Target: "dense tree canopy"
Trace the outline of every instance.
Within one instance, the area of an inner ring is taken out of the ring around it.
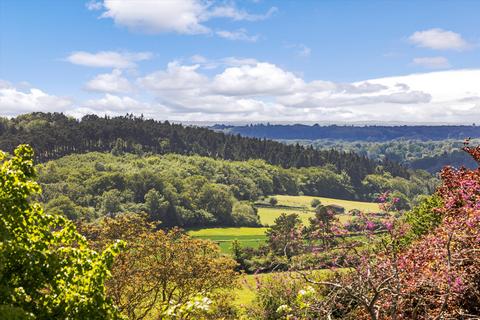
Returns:
[[[393,177],[389,174],[373,174],[366,177],[360,187],[354,187],[349,176],[345,172],[337,173],[332,165],[322,167],[294,168],[287,169],[269,164],[262,160],[236,161],[217,160],[201,156],[163,155],[142,156],[131,154],[116,156],[110,153],[90,153],[79,155],[72,155],[39,165],[39,179],[45,191],[43,199],[48,209],[63,213],[72,219],[81,218],[90,220],[100,216],[111,216],[123,212],[146,212],[152,220],[162,221],[165,226],[178,226],[189,227],[215,225],[230,226],[236,225],[251,226],[259,226],[259,218],[251,203],[263,196],[275,194],[300,194],[355,199],[374,199],[377,193],[387,190],[395,190],[410,199],[418,195],[432,192],[435,184],[431,176],[418,176],[419,173],[412,174],[410,178]]]
[[[312,146],[316,149],[321,150],[328,150],[333,149],[345,152],[353,152],[377,161],[381,161],[387,159],[400,163],[414,170],[420,169],[433,173],[438,173],[445,165],[451,165],[456,167],[465,166],[471,168],[475,168],[476,164],[474,160],[461,150],[462,146],[462,141],[469,135],[463,135],[460,139],[429,140],[425,141],[417,139],[398,139],[386,141],[364,141],[360,140],[350,141],[337,138],[333,139],[305,140],[281,140],[282,142],[290,144],[298,144],[308,146]],[[473,140],[478,143],[480,139]]]
[[[33,113],[19,116],[10,120],[0,121],[0,149],[11,150],[20,143],[28,143],[35,149],[39,162],[58,158],[68,154],[95,151],[113,151],[116,155],[123,152],[140,153],[153,153],[157,154],[174,153],[189,155],[194,154],[220,159],[233,160],[263,159],[269,163],[287,168],[296,167],[323,166],[327,164],[333,164],[337,172],[345,171],[349,176],[353,185],[358,186],[366,175],[374,173],[378,165],[382,164],[384,170],[395,176],[409,177],[409,173],[405,168],[387,160],[382,163],[355,154],[330,150],[319,151],[297,145],[288,145],[264,139],[250,138],[226,134],[199,127],[185,126],[130,116],[112,118],[89,115],[77,120],[58,113]]]

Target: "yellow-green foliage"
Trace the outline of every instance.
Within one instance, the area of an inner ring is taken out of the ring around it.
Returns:
[[[234,303],[240,306],[249,306],[254,300],[256,296],[257,284],[267,281],[271,280],[273,278],[283,277],[294,278],[300,280],[306,284],[301,278],[303,277],[299,273],[295,272],[278,272],[274,273],[270,273],[243,275],[240,280],[240,284],[238,288],[234,290],[234,294],[236,298]],[[318,280],[327,278],[332,272],[327,269],[323,269],[319,270],[313,270],[307,272],[308,278]]]
[[[85,238],[80,235],[73,224],[60,215],[44,213],[42,205],[34,200],[42,192],[35,180],[35,172],[33,164],[33,151],[30,147],[23,145],[16,149],[13,158],[0,151],[0,320],[21,319],[118,319],[117,310],[105,295],[104,282],[108,275],[114,256],[119,250],[118,246],[109,247],[102,253],[98,253],[88,248]]]

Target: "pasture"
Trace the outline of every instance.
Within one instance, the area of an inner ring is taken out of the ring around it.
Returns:
[[[244,247],[252,247],[256,248],[265,242],[266,239],[265,232],[267,228],[240,227],[238,228],[207,228],[188,231],[188,234],[193,237],[203,239],[207,239],[215,242],[219,245],[222,252],[225,253],[231,253],[231,243],[235,240],[239,241],[240,245]]]
[[[319,199],[323,205],[330,205],[334,204],[344,207],[346,213],[336,215],[342,223],[347,222],[354,217],[348,214],[349,210],[356,209],[367,212],[376,212],[380,211],[378,204],[374,203],[326,198],[322,197],[276,195],[274,196],[278,201],[277,206],[259,207],[258,212],[261,224],[266,227],[211,228],[197,229],[188,231],[189,235],[198,238],[211,240],[217,243],[220,247],[223,253],[231,253],[231,247],[232,241],[237,240],[241,246],[257,248],[266,242],[265,232],[268,226],[272,225],[277,217],[284,213],[290,214],[294,213],[298,214],[304,225],[309,225],[309,218],[314,217],[314,210],[311,206],[312,199]]]
[[[274,196],[278,201],[278,205],[293,207],[301,207],[306,209],[311,210],[311,202],[314,198],[320,200],[322,205],[338,205],[344,207],[346,212],[353,209],[357,209],[361,211],[368,212],[376,212],[380,211],[378,203],[367,202],[346,200],[329,198],[312,196],[301,196],[279,195]]]

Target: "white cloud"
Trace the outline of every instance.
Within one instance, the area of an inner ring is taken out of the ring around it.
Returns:
[[[228,95],[242,95],[246,96],[253,95],[278,94],[279,95],[286,94],[304,85],[303,80],[297,77],[292,73],[284,70],[270,63],[258,63],[254,65],[246,65],[235,67],[230,67],[226,69],[220,74],[216,75],[212,83],[212,90],[215,92]]]
[[[192,90],[203,87],[208,82],[208,78],[200,74],[196,71],[200,65],[186,66],[181,65],[175,61],[169,63],[165,71],[161,70],[150,74],[140,79],[138,82],[148,88],[155,90],[170,91],[175,90],[179,91]]]
[[[110,113],[125,114],[129,112],[141,112],[148,111],[149,105],[145,103],[140,102],[130,97],[126,96],[119,96],[106,93],[104,98],[87,100],[81,107],[87,108],[98,111],[107,111]]]
[[[77,51],[69,55],[66,59],[68,62],[79,65],[91,67],[116,68],[120,69],[125,68],[132,68],[136,66],[135,62],[151,59],[152,55],[150,52],[139,52],[133,53],[127,52],[103,51],[95,53],[91,53],[83,51]]]
[[[422,66],[426,68],[435,69],[443,69],[451,67],[451,66],[447,58],[439,56],[437,57],[418,57],[413,59],[413,64]]]
[[[97,75],[96,77],[89,81],[85,85],[85,89],[89,91],[103,92],[110,93],[124,93],[128,92],[132,90],[132,86],[127,78],[122,76],[122,71],[118,69],[114,69],[111,73],[101,74]]]
[[[182,34],[202,34],[211,33],[211,29],[204,24],[204,23],[213,18],[226,18],[238,21],[242,20],[251,21],[255,21],[265,19],[271,16],[277,9],[272,7],[265,15],[255,15],[239,9],[234,6],[232,2],[227,2],[220,5],[215,5],[213,1],[195,0],[161,0],[157,1],[149,0],[138,0],[134,1],[120,0],[104,0],[103,5],[105,12],[100,16],[103,18],[112,18],[117,25],[129,27],[128,28],[148,33],[153,33],[174,32]]]
[[[225,121],[229,120],[246,121],[376,121],[469,122],[472,116],[480,116],[480,105],[479,100],[465,97],[480,97],[480,89],[474,85],[480,80],[480,70],[465,70],[436,72],[397,77],[374,79],[352,83],[337,83],[329,81],[316,80],[309,82],[273,64],[265,62],[252,61],[248,64],[235,66],[217,65],[224,68],[210,76],[204,74],[198,64],[193,66],[183,65],[178,62],[170,63],[166,70],[157,71],[138,80],[140,86],[154,94],[160,103],[168,108],[168,118],[179,120]],[[209,59],[196,57],[197,62],[208,63]]]
[[[410,42],[420,47],[428,48],[436,50],[454,50],[461,51],[466,49],[470,47],[467,41],[463,39],[461,35],[452,31],[445,30],[437,28],[422,31],[418,31],[412,34],[409,38]]]
[[[340,83],[322,80],[308,81],[290,71],[268,62],[259,62],[253,59],[221,58],[216,69],[205,70],[200,64],[186,65],[176,61],[169,63],[165,69],[150,73],[136,79],[135,97],[108,93],[100,98],[74,104],[69,99],[51,95],[37,89],[19,89],[4,81],[0,81],[0,115],[12,115],[33,111],[66,111],[70,114],[77,116],[89,113],[121,115],[131,112],[159,119],[209,121],[279,121],[300,122],[315,121],[354,122],[358,121],[451,122],[469,123],[474,119],[480,118],[480,69],[440,71],[366,80],[353,83]],[[197,63],[210,63],[208,58],[196,56]],[[113,71],[110,75],[121,77],[120,71]],[[227,65],[226,60],[238,65]]]
[[[60,112],[65,110],[73,104],[71,99],[48,94],[41,90],[36,88],[31,88],[25,91],[22,91],[5,81],[0,81],[0,115],[7,116],[13,116],[24,113],[30,112],[41,111],[45,112],[56,111]]]
[[[237,40],[251,42],[255,42],[259,39],[258,35],[253,36],[249,36],[246,31],[245,29],[239,29],[235,31],[228,31],[224,30],[220,31],[217,31],[216,34],[221,37],[230,40]]]
[[[215,60],[210,60],[203,56],[199,55],[195,55],[190,57],[190,61],[204,69],[215,69],[221,67],[239,66],[250,65],[256,65],[259,61],[255,59],[251,58],[233,57],[227,57]]]

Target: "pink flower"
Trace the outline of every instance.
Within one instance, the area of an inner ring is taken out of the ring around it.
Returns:
[[[371,221],[368,221],[366,224],[366,226],[367,230],[372,231],[375,229],[375,223]]]

